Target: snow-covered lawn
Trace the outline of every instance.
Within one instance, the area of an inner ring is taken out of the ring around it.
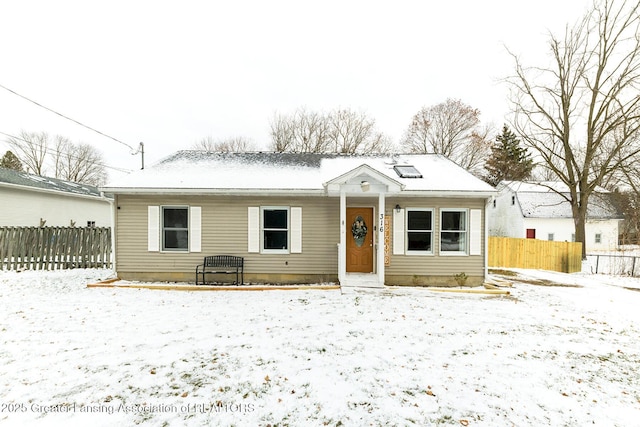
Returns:
[[[512,426],[628,426],[640,424],[640,279],[518,270],[511,297],[444,293],[408,288],[342,294],[338,291],[316,290],[231,292],[194,292],[107,288],[86,289],[86,285],[111,276],[111,270],[74,270],[47,272],[0,272],[0,425],[142,425],[333,426]],[[551,286],[551,282],[568,284],[572,286]]]

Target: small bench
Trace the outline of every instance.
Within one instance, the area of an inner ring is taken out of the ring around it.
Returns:
[[[235,284],[243,284],[244,282],[243,268],[244,264],[244,258],[242,257],[227,255],[217,255],[215,256],[208,256],[204,257],[203,263],[196,267],[196,285],[202,284],[202,285],[206,284],[205,276],[208,274],[235,274],[236,276]]]

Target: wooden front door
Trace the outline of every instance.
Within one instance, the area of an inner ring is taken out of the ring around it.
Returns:
[[[373,214],[373,208],[346,208],[347,225],[346,230],[347,235],[346,238],[346,272],[352,272],[369,273],[373,272],[373,237],[374,233]]]

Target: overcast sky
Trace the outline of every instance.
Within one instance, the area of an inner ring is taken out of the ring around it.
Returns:
[[[0,88],[0,132],[16,135],[22,130],[64,135],[76,142],[86,142],[101,149],[109,166],[138,170],[141,161],[124,144],[134,147],[144,141],[147,165],[208,136],[219,138],[242,136],[252,139],[258,148],[266,149],[269,143],[269,123],[275,112],[290,113],[298,107],[326,111],[340,107],[360,111],[375,119],[378,128],[397,142],[418,110],[454,97],[482,111],[481,120],[500,126],[508,117],[507,90],[500,80],[513,72],[513,62],[504,46],[517,53],[526,64],[544,65],[549,30],[560,35],[566,25],[581,17],[590,0],[569,0],[339,1],[228,0],[224,1],[20,1],[0,2],[0,84],[125,143],[119,143],[62,118]]]

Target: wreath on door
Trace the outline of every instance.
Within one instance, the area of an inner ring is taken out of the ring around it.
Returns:
[[[362,216],[358,215],[352,225],[352,234],[355,242],[358,247],[361,247],[364,243],[365,237],[368,231],[367,226]]]

